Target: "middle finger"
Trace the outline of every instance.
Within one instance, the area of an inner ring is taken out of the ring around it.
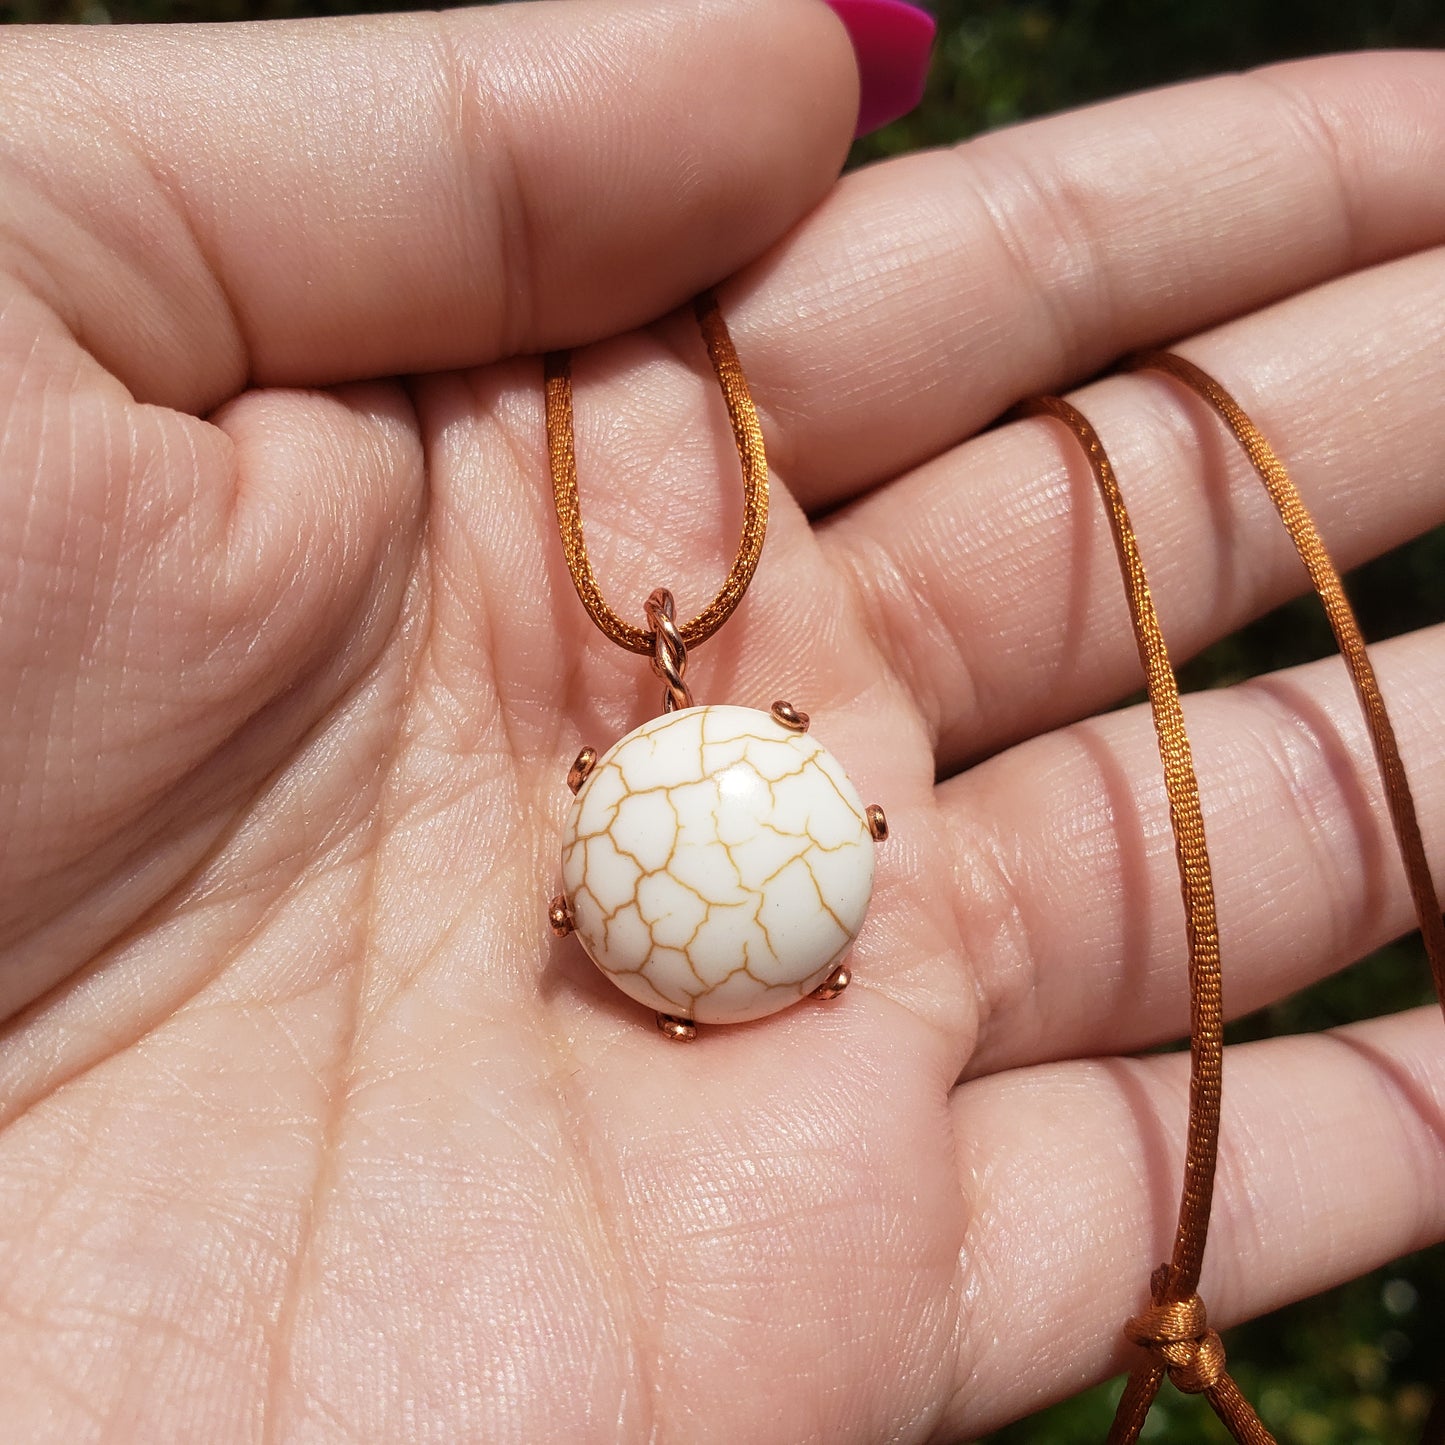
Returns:
[[[1003,428],[955,450],[823,525],[826,554],[851,578],[894,669],[914,696],[934,739],[942,775],[1000,747],[1086,715],[1138,689],[1141,678],[1113,544],[1089,467],[1075,440],[1050,420],[1036,419]],[[1289,465],[1339,565],[1351,567],[1445,520],[1445,412],[1438,405],[1445,324],[1445,251],[1432,251],[1336,281],[1187,343],[1186,352],[1231,387]],[[1208,409],[1168,380],[1143,373],[1105,380],[1075,398],[1108,446],[1134,525],[1176,663],[1308,586],[1294,549],[1244,455]]]

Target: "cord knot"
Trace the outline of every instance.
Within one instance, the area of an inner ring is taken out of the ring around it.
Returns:
[[[1225,1352],[1219,1335],[1208,1326],[1204,1304],[1196,1293],[1182,1299],[1157,1303],[1127,1322],[1124,1333],[1134,1343],[1150,1351],[1165,1368],[1171,1381],[1181,1392],[1194,1394],[1204,1393],[1213,1387],[1225,1373]]]

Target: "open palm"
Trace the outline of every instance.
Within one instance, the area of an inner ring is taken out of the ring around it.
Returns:
[[[852,126],[856,76],[844,32],[816,0],[577,4],[197,32],[4,36],[0,409],[0,1005],[0,1416],[15,1441],[883,1441],[964,1437],[1124,1364],[1117,1329],[1169,1245],[1183,1120],[1184,1060],[1122,1057],[1187,1029],[1182,917],[1153,735],[1138,709],[1082,721],[1139,686],[1123,600],[1087,471],[1046,421],[976,433],[1023,395],[1078,384],[1128,348],[1172,338],[1231,383],[1287,456],[1346,566],[1445,518],[1445,255],[1445,61],[1428,55],[1335,59],[1138,98],[834,180]],[[550,509],[536,352],[575,344],[583,507],[603,588],[633,619],[657,584],[694,612],[724,574],[738,523],[736,458],[684,299],[730,276],[719,294],[761,410],[775,477],[773,524],[759,574],[737,618],[692,659],[700,702],[794,701],[893,826],[847,995],[674,1046],[546,925],[569,760],[655,712],[657,680],[594,631],[571,591]],[[1437,1017],[1413,1015],[1230,1055],[1218,1219],[1202,1290],[1219,1322],[1267,1309],[1445,1233],[1445,1056]],[[1190,711],[1218,877],[1229,1011],[1258,1007],[1409,927],[1408,902],[1343,670],[1324,664],[1197,700]],[[1098,382],[1081,400],[1111,446],[1179,656],[1229,631],[1303,585],[1266,500],[1197,410],[1158,378]],[[1378,650],[1432,845],[1445,842],[1445,638],[1430,632]]]

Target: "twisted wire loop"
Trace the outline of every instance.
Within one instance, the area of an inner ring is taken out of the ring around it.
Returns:
[[[675,603],[672,593],[664,588],[657,588],[648,598],[644,610],[649,626],[652,643],[652,670],[664,681],[663,710],[668,713],[695,705],[692,694],[685,681],[687,662],[687,648],[675,620]]]
[[[1145,672],[1150,706],[1166,783],[1185,909],[1191,1005],[1190,1106],[1182,1196],[1171,1262],[1156,1270],[1152,1281],[1153,1309],[1138,1317],[1147,1352],[1128,1380],[1109,1435],[1109,1445],[1134,1445],[1165,1374],[1177,1372],[1187,1384],[1197,1385],[1238,1441],[1251,1445],[1273,1445],[1272,1438],[1224,1371],[1223,1350],[1205,1342],[1210,1332],[1196,1294],[1212,1204],[1222,1088],[1223,1014],[1217,917],[1198,784],[1176,681],[1130,517],[1102,441],[1085,416],[1061,397],[1037,397],[1020,405],[1019,414],[1049,416],[1063,423],[1083,447],[1107,514],[1125,586],[1136,643]]]
[[[686,647],[695,647],[711,636],[734,612],[750,584],[762,552],[768,519],[768,473],[763,436],[747,381],[714,295],[705,291],[692,304],[724,400],[743,474],[743,522],[737,552],[721,588],[701,612],[675,628]],[[635,627],[616,613],[604,598],[587,552],[578,493],[570,352],[549,353],[544,362],[546,430],[554,499],[565,557],[577,595],[596,626],[617,645],[643,656],[654,653],[654,630]]]

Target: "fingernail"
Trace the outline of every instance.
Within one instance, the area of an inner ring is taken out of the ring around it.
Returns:
[[[853,43],[860,75],[860,105],[856,136],[867,135],[914,109],[922,98],[936,26],[934,19],[925,11],[905,0],[824,0],[842,21]]]

